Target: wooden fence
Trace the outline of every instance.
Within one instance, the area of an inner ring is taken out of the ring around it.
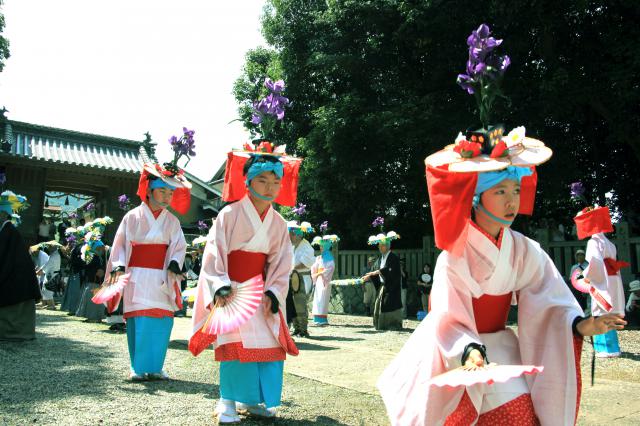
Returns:
[[[616,226],[617,231],[612,241],[617,247],[618,259],[628,261],[632,266],[621,270],[623,281],[626,284],[635,278],[639,271],[640,265],[640,237],[630,237],[628,224],[619,222]],[[574,252],[579,249],[586,249],[586,240],[580,241],[576,240],[559,242],[549,241],[549,233],[543,230],[536,233],[536,237],[544,250],[548,253],[558,269],[565,278],[569,277],[571,267],[575,262]],[[406,261],[406,267],[411,281],[415,281],[420,273],[425,262],[429,262],[433,268],[440,250],[435,247],[432,236],[424,236],[423,241],[423,247],[414,249],[393,249],[394,252]],[[334,256],[337,260],[336,278],[349,278],[361,276],[369,256],[379,256],[378,250],[343,250],[335,247]]]

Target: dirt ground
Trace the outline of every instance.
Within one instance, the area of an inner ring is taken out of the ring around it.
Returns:
[[[0,424],[53,424],[76,425],[117,424],[140,425],[201,425],[212,424],[211,416],[218,393],[218,366],[213,360],[213,350],[195,358],[185,349],[190,327],[190,318],[176,318],[170,346],[165,365],[172,381],[133,383],[126,380],[129,362],[125,334],[110,332],[105,324],[86,323],[57,311],[38,311],[38,336],[35,341],[20,343],[0,342]],[[417,325],[417,321],[405,321],[405,332],[379,332],[373,329],[369,318],[358,316],[330,315],[331,327],[310,328],[312,338],[296,340],[302,354],[286,360],[283,399],[278,419],[269,421],[245,419],[242,424],[313,425],[388,425],[383,405],[375,387],[376,379]],[[595,387],[589,386],[591,347],[585,344],[582,359],[584,386],[579,425],[640,425],[640,331],[625,331],[619,334],[624,355],[619,359],[597,360]]]

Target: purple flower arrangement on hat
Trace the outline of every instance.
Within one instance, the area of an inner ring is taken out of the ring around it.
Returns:
[[[379,227],[381,231],[384,225],[384,218],[379,216],[375,218],[371,225],[375,228]]]
[[[271,137],[271,133],[279,121],[283,120],[285,113],[285,109],[290,103],[289,99],[281,95],[285,88],[285,84],[283,80],[273,82],[270,78],[266,78],[264,84],[268,92],[267,96],[253,103],[253,107],[251,123],[258,126],[261,138],[267,140]]]
[[[168,140],[174,153],[174,157],[171,162],[163,164],[165,170],[173,173],[173,175],[181,173],[181,171],[177,164],[182,157],[186,157],[187,161],[184,166],[185,168],[192,157],[196,156],[194,135],[195,131],[183,127],[183,132],[182,136],[178,138],[177,136],[173,135]]]
[[[306,213],[306,208],[307,206],[305,204],[299,203],[296,207],[292,208],[292,211],[295,215],[300,216],[301,216]]]
[[[320,232],[324,233],[323,234],[327,231],[328,227],[328,221],[325,221],[321,223],[319,227]]]
[[[495,49],[501,45],[503,40],[492,37],[489,25],[482,24],[471,33],[467,40],[468,50],[468,59],[466,65],[466,72],[457,76],[457,83],[470,94],[475,96],[478,105],[481,122],[486,129],[489,125],[491,109],[496,97],[503,97],[499,86],[502,76],[511,63],[509,56],[505,55],[501,56],[496,53]]]

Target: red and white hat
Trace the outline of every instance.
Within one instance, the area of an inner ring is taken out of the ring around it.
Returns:
[[[245,143],[242,150],[233,150],[228,153],[224,180],[223,197],[223,201],[230,202],[243,198],[248,191],[246,184],[246,178],[243,173],[244,166],[251,156],[271,156],[277,158],[283,165],[283,174],[280,191],[274,202],[283,205],[292,207],[296,204],[299,175],[299,170],[302,158],[293,157],[286,154],[285,149],[285,145],[276,146],[272,143],[263,140],[255,149],[251,144]]]
[[[592,236],[598,233],[606,233],[613,232],[613,227],[610,214],[608,207],[587,207],[578,213],[574,218],[576,226],[578,238],[581,240]]]
[[[180,214],[185,214],[189,211],[190,205],[190,191],[192,187],[191,183],[185,178],[183,169],[168,169],[155,162],[151,161],[147,155],[146,151],[141,146],[140,151],[140,157],[143,162],[143,168],[141,172],[137,193],[141,200],[145,201],[147,197],[147,191],[151,180],[155,178],[159,179],[175,190],[170,204],[171,208]]]
[[[532,170],[532,175],[522,177],[519,214],[532,214],[534,205],[537,180],[536,166],[545,162],[552,156],[552,151],[540,141],[526,136],[524,126],[513,129],[504,139],[501,126],[495,126],[485,133],[475,132],[467,132],[467,136],[459,135],[455,143],[425,158],[427,183],[434,229],[436,246],[457,256],[461,255],[466,241],[469,222],[478,180],[479,173],[506,170],[509,166],[528,168]]]

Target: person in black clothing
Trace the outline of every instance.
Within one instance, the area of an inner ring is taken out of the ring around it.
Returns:
[[[60,309],[68,312],[68,315],[75,315],[79,305],[83,290],[83,286],[85,262],[81,258],[81,245],[75,245],[71,251],[69,257],[69,275],[63,301]]]
[[[369,243],[377,243],[381,255],[376,264],[377,269],[367,274],[363,277],[364,281],[369,280],[379,281],[381,287],[375,304],[373,321],[374,327],[378,330],[401,330],[403,317],[401,295],[401,276],[400,259],[395,253],[391,252],[391,241],[397,238],[397,234],[391,230],[387,235],[381,234],[369,239]]]
[[[19,232],[11,222],[11,214],[17,209],[15,203],[11,203],[4,193],[0,199],[0,336],[0,341],[5,340],[15,341],[30,340],[35,338],[35,324],[36,310],[35,305],[41,298],[39,284],[35,272],[35,266],[28,251],[27,247]]]
[[[431,268],[431,264],[427,263],[424,263],[422,273],[418,277],[417,283],[418,287],[418,293],[420,298],[422,309],[425,313],[428,313],[428,297],[431,290],[432,283]]]

